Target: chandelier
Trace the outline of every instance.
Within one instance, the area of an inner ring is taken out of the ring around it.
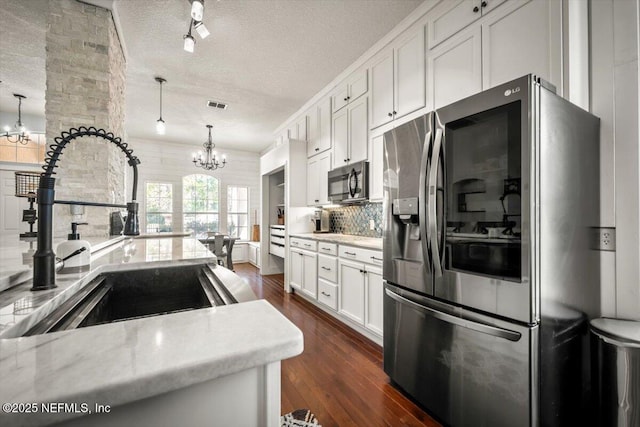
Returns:
[[[22,99],[26,98],[25,96],[18,94],[14,94],[12,95],[18,99],[18,119],[14,126],[13,132],[10,126],[4,126],[5,133],[1,135],[6,137],[9,142],[14,143],[19,143],[25,145],[31,141],[29,133],[24,125],[21,120],[21,105]]]
[[[205,152],[200,151],[193,154],[193,162],[195,166],[208,170],[215,170],[220,168],[224,168],[227,162],[226,155],[222,155],[222,161],[220,162],[215,151],[213,151],[215,145],[212,141],[212,135],[211,133],[212,125],[205,125],[208,129],[208,140],[203,145]]]

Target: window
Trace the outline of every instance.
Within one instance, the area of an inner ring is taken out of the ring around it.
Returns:
[[[207,231],[219,231],[219,180],[208,175],[196,174],[183,177],[183,223],[185,231],[192,231],[193,236],[197,238],[207,237]]]
[[[43,134],[30,134],[30,140],[27,144],[15,143],[10,142],[5,136],[0,137],[0,161],[3,161],[15,163],[28,163],[39,164],[44,162],[46,148],[45,135]]]
[[[227,193],[228,214],[227,224],[228,234],[234,237],[238,237],[242,240],[248,240],[248,227],[249,191],[248,187],[234,186],[228,186]]]
[[[172,184],[168,183],[156,183],[150,182],[146,184],[146,198],[145,202],[146,212],[146,232],[148,233],[172,231],[172,213],[173,209],[172,198]]]

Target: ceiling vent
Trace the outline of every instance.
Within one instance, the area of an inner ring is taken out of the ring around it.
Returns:
[[[207,106],[211,107],[226,110],[228,105],[224,103],[215,101],[208,101],[207,104]]]

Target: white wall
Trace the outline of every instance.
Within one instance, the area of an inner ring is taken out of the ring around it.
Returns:
[[[594,114],[601,118],[601,225],[616,228],[616,252],[602,252],[602,301],[603,315],[622,318],[640,319],[640,187],[639,107],[638,40],[639,0],[591,0],[591,107]]]
[[[224,168],[213,171],[208,171],[195,167],[191,160],[192,152],[199,150],[197,146],[167,142],[162,142],[131,138],[128,142],[141,162],[138,166],[139,174],[138,193],[137,197],[140,204],[140,210],[141,230],[145,230],[144,191],[146,182],[168,182],[173,184],[173,205],[174,209],[173,227],[174,231],[182,230],[182,177],[189,175],[199,173],[210,175],[220,180],[220,231],[227,232],[227,186],[232,185],[249,186],[250,207],[249,212],[249,238],[254,220],[255,211],[258,210],[258,223],[260,216],[260,190],[259,177],[260,159],[258,153],[220,149],[218,151],[227,155],[228,164]]]

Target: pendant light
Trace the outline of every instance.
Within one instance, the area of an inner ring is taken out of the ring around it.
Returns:
[[[27,98],[23,95],[17,94],[13,94],[14,97],[18,99],[18,119],[14,126],[14,130],[9,126],[4,126],[5,133],[1,135],[6,137],[9,142],[14,143],[19,143],[25,145],[31,140],[30,135],[26,128],[22,122],[21,117],[21,106],[22,100]]]
[[[160,85],[160,114],[159,118],[156,123],[156,130],[157,134],[161,135],[165,135],[166,129],[165,123],[162,117],[162,84],[166,82],[165,78],[159,77],[155,77],[155,81],[157,81]]]

